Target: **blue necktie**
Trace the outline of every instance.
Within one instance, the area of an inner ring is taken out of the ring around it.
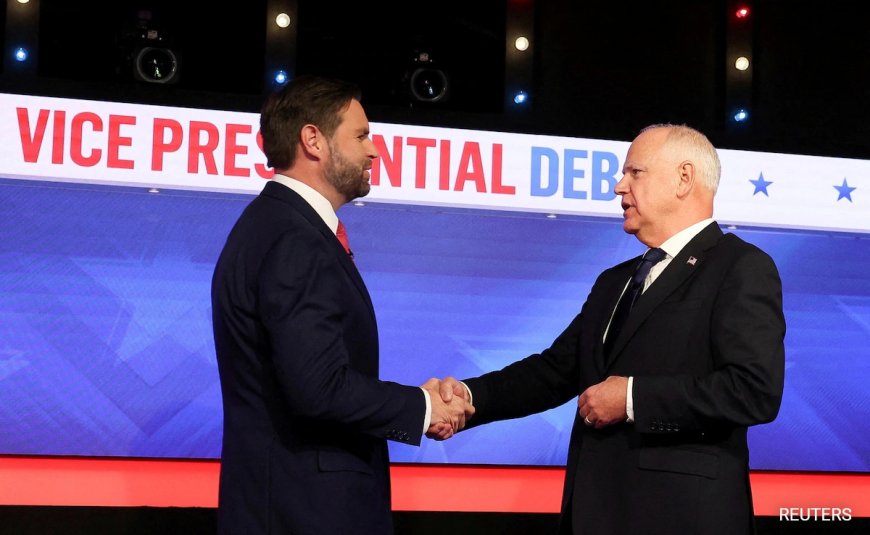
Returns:
[[[666,254],[663,250],[656,248],[647,251],[642,258],[634,273],[628,286],[617,304],[604,344],[605,355],[609,356],[613,345],[626,321],[635,303],[643,290],[644,282],[652,266],[665,258]]]

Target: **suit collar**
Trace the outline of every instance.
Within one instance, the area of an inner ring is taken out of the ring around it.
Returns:
[[[307,184],[297,179],[285,175],[275,174],[270,183],[278,183],[294,191],[308,203],[318,214],[324,221],[335,234],[338,226],[338,218],[329,200],[316,190]]]
[[[692,239],[699,234],[714,221],[712,218],[707,218],[696,223],[678,232],[663,242],[659,247],[667,253],[672,258],[676,257]]]
[[[272,198],[291,205],[301,216],[309,222],[314,229],[320,233],[331,246],[338,262],[352,280],[366,302],[374,318],[374,311],[370,296],[362,278],[355,264],[346,252],[334,233],[314,208],[295,191],[284,185],[269,181],[259,195]]]

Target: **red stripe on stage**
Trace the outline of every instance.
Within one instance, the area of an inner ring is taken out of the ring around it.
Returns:
[[[0,456],[0,505],[127,506],[178,507],[216,507],[219,463],[215,461],[55,457]],[[392,466],[393,509],[404,511],[457,511],[555,513],[559,510],[564,469],[548,467],[521,467],[401,464]],[[826,473],[752,472],[751,477],[756,515],[778,517],[781,508],[850,508],[852,517],[870,517],[870,473]]]

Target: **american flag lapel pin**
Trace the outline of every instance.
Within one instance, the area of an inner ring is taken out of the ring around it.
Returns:
[[[697,262],[697,258],[693,256],[690,256],[687,260],[687,264],[688,264],[694,267]]]

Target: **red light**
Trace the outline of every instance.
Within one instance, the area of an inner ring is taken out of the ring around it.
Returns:
[[[736,17],[740,19],[743,19],[748,17],[750,10],[746,7],[740,7],[736,12]]]

